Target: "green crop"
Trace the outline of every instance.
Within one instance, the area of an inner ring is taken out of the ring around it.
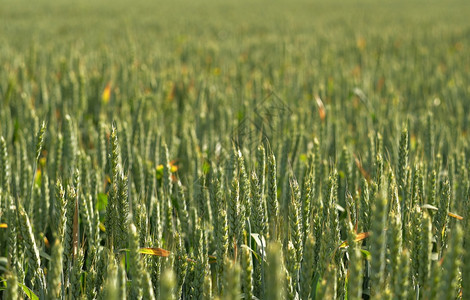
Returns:
[[[435,1],[310,0],[248,1],[134,1],[35,1],[20,0],[3,3],[0,12],[0,225],[0,299],[470,299],[470,141],[470,58],[470,7],[465,0]]]

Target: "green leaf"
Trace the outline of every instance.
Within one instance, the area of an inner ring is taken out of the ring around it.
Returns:
[[[260,260],[260,258],[258,254],[251,248],[249,246],[242,244],[244,245],[239,246],[242,248],[246,248],[253,253],[253,254],[258,261]]]
[[[210,164],[206,161],[204,162],[202,167],[203,171],[204,174],[208,174],[210,170]]]
[[[44,251],[45,250],[40,250],[40,256],[50,261],[51,260],[52,260],[51,256]]]
[[[42,173],[41,171],[37,171],[35,175],[34,182],[35,186],[39,188],[41,187]]]
[[[96,209],[99,211],[104,211],[106,208],[108,200],[108,198],[107,194],[103,193],[98,193],[98,200],[96,205]]]
[[[30,289],[25,285],[21,283],[18,283],[18,284],[22,289],[23,291],[29,299],[35,300],[39,300],[39,297]]]
[[[371,253],[369,251],[362,249],[360,250],[363,257],[364,258],[368,260],[370,260],[371,256]]]

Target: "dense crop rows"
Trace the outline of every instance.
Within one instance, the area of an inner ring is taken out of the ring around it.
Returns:
[[[2,37],[5,46],[0,51],[0,274],[2,298],[77,299],[357,299],[470,299],[470,145],[467,134],[470,121],[470,90],[469,25],[465,23],[468,6],[464,1],[427,9],[427,15],[415,20],[422,6],[407,3],[403,12],[387,4],[395,16],[389,17],[384,6],[344,4],[356,17],[337,9],[338,5],[308,2],[243,4],[204,2],[187,4],[196,16],[176,6],[164,6],[154,22],[143,2],[128,10],[128,19],[118,12],[125,4],[118,1],[107,16],[104,6],[85,1],[76,10],[87,22],[117,36],[81,32],[74,21],[55,13],[48,17],[39,5],[19,9],[7,4],[10,15],[31,14],[32,20],[1,24],[9,35]],[[32,10],[45,17],[35,29],[25,26],[35,21]],[[326,12],[313,20],[308,13],[320,8]],[[125,38],[117,34],[121,20],[126,24]],[[24,26],[37,34],[32,43]],[[63,30],[46,25],[55,19]],[[76,36],[82,41],[62,45]],[[175,13],[174,24],[164,14]],[[58,10],[67,7],[59,1]]]

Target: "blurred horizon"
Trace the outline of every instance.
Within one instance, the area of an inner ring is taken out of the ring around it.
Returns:
[[[267,37],[271,34],[288,38],[295,36],[312,35],[311,38],[319,38],[345,31],[351,35],[363,35],[376,36],[392,31],[404,38],[427,31],[444,34],[451,33],[464,36],[470,33],[470,26],[467,21],[470,11],[470,3],[466,1],[374,1],[370,0],[336,1],[278,0],[274,1],[219,1],[209,0],[195,1],[179,0],[166,3],[145,0],[135,1],[96,1],[86,0],[71,2],[65,0],[32,2],[21,0],[2,3],[3,8],[0,12],[0,41],[3,45],[17,49],[26,49],[32,45],[47,46],[57,44],[59,37],[61,43],[83,43],[93,47],[110,46],[114,43],[126,43],[132,40],[142,46],[151,46],[160,41],[187,36],[204,40],[216,40],[231,37]]]

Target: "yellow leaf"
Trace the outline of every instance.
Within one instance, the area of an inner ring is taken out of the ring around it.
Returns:
[[[210,255],[208,256],[209,258],[209,264],[213,264],[217,262],[217,258],[214,256]]]
[[[369,237],[369,232],[361,232],[363,233],[359,233],[356,235],[355,242],[358,242],[363,240],[368,237]],[[340,248],[344,248],[349,245],[347,241],[343,241],[339,247]]]
[[[111,82],[108,82],[104,90],[103,89],[102,98],[103,103],[107,104],[109,102],[111,94]]]
[[[451,212],[448,213],[449,216],[459,220],[463,220],[463,217],[459,215],[455,214]]]
[[[370,182],[370,175],[364,169],[361,162],[355,154],[354,155],[354,159],[355,163],[363,177],[369,182]]]
[[[163,257],[167,257],[170,255],[170,251],[160,248],[142,248],[138,251],[142,254],[158,256]]]
[[[5,223],[0,223],[0,228],[8,228],[8,225]]]
[[[368,237],[369,237],[369,232],[364,232],[357,234],[355,240],[356,242],[361,241]]]
[[[49,248],[50,248],[50,244],[46,236],[43,236],[43,240],[46,247]]]
[[[357,48],[360,50],[364,50],[366,46],[366,42],[365,38],[361,37],[359,37],[356,42]]]

